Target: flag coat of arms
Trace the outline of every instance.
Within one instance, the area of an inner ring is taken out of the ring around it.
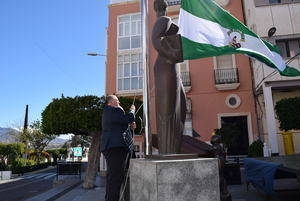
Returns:
[[[245,54],[256,59],[277,70],[284,76],[300,76],[300,72],[298,69],[287,66],[280,54],[280,50],[275,46],[259,37],[243,24],[230,14],[211,0],[182,0],[179,16],[179,32],[181,36],[183,52],[183,59],[188,60],[230,54]]]

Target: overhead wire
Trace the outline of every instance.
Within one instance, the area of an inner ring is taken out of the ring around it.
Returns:
[[[46,50],[39,44],[35,41],[32,41],[35,46],[50,60],[59,71],[61,71],[62,74],[73,82],[75,81],[78,86],[82,85],[77,81],[78,80],[73,79],[71,75],[63,69],[63,68],[54,58],[50,56]],[[75,89],[76,91],[76,88]]]

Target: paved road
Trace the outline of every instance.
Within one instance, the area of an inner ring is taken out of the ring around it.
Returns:
[[[21,201],[26,200],[26,199],[36,195],[44,192],[52,188],[53,186],[53,180],[55,179],[56,173],[56,169],[52,169],[44,172],[33,174],[21,176],[15,179],[11,182],[0,184],[0,200],[3,201]]]

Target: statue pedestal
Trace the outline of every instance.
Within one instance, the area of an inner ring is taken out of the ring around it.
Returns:
[[[198,158],[196,159],[161,160],[149,159],[132,159],[130,162],[130,201],[220,201],[220,197],[218,165],[218,160],[213,158]]]

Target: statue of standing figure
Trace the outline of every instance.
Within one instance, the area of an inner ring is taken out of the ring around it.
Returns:
[[[211,137],[212,151],[213,153],[215,158],[218,158],[219,176],[220,197],[220,200],[223,201],[232,201],[232,199],[231,195],[228,190],[227,185],[227,183],[225,179],[225,172],[224,174],[226,158],[226,153],[221,143],[221,136],[217,135],[215,135]]]
[[[186,115],[186,98],[181,79],[179,65],[175,63],[183,62],[182,57],[181,37],[177,33],[179,29],[177,25],[173,23],[171,18],[166,15],[167,3],[163,0],[154,0],[154,8],[157,18],[153,28],[152,37],[152,43],[158,54],[154,67],[155,92],[156,102],[156,117],[158,136],[158,145],[160,154],[175,154],[180,153],[181,142]]]

